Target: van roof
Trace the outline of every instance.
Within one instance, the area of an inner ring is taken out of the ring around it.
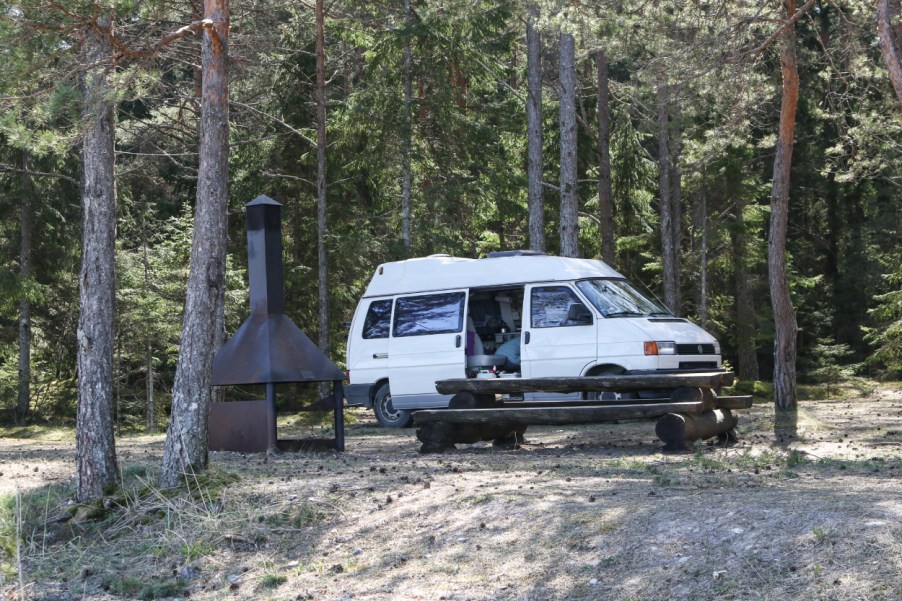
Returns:
[[[385,263],[377,268],[364,296],[371,297],[455,289],[520,285],[533,282],[562,281],[594,277],[623,278],[622,275],[600,260],[571,258],[541,255],[498,256],[480,259],[459,258],[446,255],[433,255],[428,257]]]

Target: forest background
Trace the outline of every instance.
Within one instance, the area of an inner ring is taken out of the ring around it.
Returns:
[[[771,378],[775,342],[767,263],[771,188],[781,104],[780,32],[785,32],[783,6],[774,1],[537,3],[534,18],[525,3],[500,1],[331,2],[325,12],[326,212],[318,218],[315,31],[313,3],[263,0],[232,5],[229,50],[229,233],[225,331],[233,333],[247,313],[243,205],[263,192],[282,203],[287,314],[342,365],[345,323],[379,262],[438,253],[479,258],[492,251],[534,247],[539,234],[548,252],[563,254],[561,230],[567,228],[560,183],[569,151],[576,161],[579,256],[609,258],[618,271],[676,303],[676,312],[700,323],[722,341],[724,358],[746,381]],[[171,35],[203,14],[199,1],[123,1],[103,5],[3,0],[0,21],[0,103],[0,410],[9,417],[68,421],[76,415],[82,179],[83,89],[93,66],[80,51],[86,25],[100,13],[113,15],[112,55],[104,59],[108,98],[115,103],[116,261],[113,389],[119,426],[152,430],[164,425],[178,358],[198,177],[200,42],[194,31]],[[798,325],[799,379],[813,381],[855,375],[902,377],[902,222],[899,107],[882,55],[874,2],[806,1],[793,21],[800,85],[790,182],[787,248],[788,280]],[[541,42],[542,230],[530,233],[527,146],[527,22]],[[574,39],[576,138],[561,135],[560,39]],[[662,220],[671,219],[677,249],[667,255]],[[327,295],[317,294],[324,259],[328,265]],[[676,277],[677,289],[665,294],[667,271]],[[610,180],[611,212],[605,209],[604,180]],[[609,132],[600,126],[609,112]],[[608,145],[610,172],[603,166]]]

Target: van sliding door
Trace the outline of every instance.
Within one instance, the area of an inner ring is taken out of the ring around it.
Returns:
[[[464,316],[468,293],[466,289],[438,293],[403,296],[396,298],[389,350],[389,380],[393,404],[396,409],[407,409],[446,406],[451,395],[439,395],[435,388],[435,381],[444,379],[465,377],[465,345]]]

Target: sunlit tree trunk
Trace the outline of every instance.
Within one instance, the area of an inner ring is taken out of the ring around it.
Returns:
[[[577,171],[577,131],[576,110],[575,42],[572,34],[560,33],[560,56],[559,69],[560,93],[560,255],[567,257],[578,257],[578,194]]]
[[[527,25],[527,136],[528,208],[529,218],[528,223],[530,250],[545,252],[544,211],[542,180],[543,168],[542,145],[542,96],[541,73],[541,38],[534,25],[540,13],[536,4],[530,4]]]
[[[107,78],[107,60],[113,51],[107,39],[96,27],[90,26],[84,32],[84,98],[83,107],[84,129],[81,160],[82,170],[82,266],[79,280],[80,298],[80,312],[77,336],[78,394],[76,438],[77,499],[84,500],[102,497],[106,488],[119,482],[113,430],[113,336],[115,301],[115,259],[116,209],[114,167],[114,146],[115,124],[114,109]],[[97,24],[103,27],[113,27],[109,17],[100,17]]]
[[[18,339],[18,380],[16,420],[20,422],[27,419],[30,409],[31,352],[31,305],[28,294],[22,293],[19,304]],[[20,282],[27,286],[31,278],[33,220],[33,188],[31,176],[28,172],[30,168],[30,153],[23,149],[21,159],[21,180],[20,233],[20,255],[19,274]]]
[[[318,341],[320,349],[328,355],[330,346],[329,327],[329,303],[328,260],[326,242],[328,232],[327,213],[326,149],[327,145],[326,132],[325,75],[324,18],[323,0],[316,0],[315,10],[316,32],[316,104],[317,126],[317,253],[318,275],[318,304],[319,332]],[[328,383],[321,383],[320,388],[320,397],[326,396],[330,388]]]
[[[900,104],[902,104],[902,19],[900,13],[900,0],[878,0],[877,7],[877,15],[878,29],[883,57],[895,92]]]
[[[797,325],[788,284],[786,250],[790,177],[796,115],[799,92],[799,79],[795,46],[794,25],[784,29],[780,36],[782,45],[780,59],[782,78],[782,94],[779,132],[774,162],[771,198],[771,212],[768,254],[770,294],[775,324],[774,359],[774,386],[776,406],[781,409],[793,409],[796,404],[796,377]],[[785,18],[792,18],[796,9],[796,0],[784,0]]]
[[[706,328],[708,316],[708,215],[706,183],[704,179],[704,169],[702,172],[702,184],[699,193],[698,222],[698,229],[700,230],[699,255],[699,299],[698,304],[699,324],[702,328]]]
[[[682,138],[680,96],[680,87],[674,87],[674,94],[670,96],[668,109],[671,129],[670,136],[670,156],[671,212],[672,218],[671,222],[672,230],[671,236],[672,242],[671,249],[672,255],[671,259],[675,313],[679,313],[681,306],[681,259],[682,231],[682,179],[681,164]]]
[[[402,147],[402,180],[401,184],[402,240],[406,256],[410,257],[411,249],[411,190],[412,184],[411,161],[412,133],[411,113],[412,105],[412,63],[411,40],[411,13],[410,0],[405,0],[404,6],[405,22],[405,38],[403,84]]]
[[[207,420],[211,395],[210,384],[213,358],[216,351],[217,327],[224,298],[227,231],[228,181],[228,58],[229,0],[204,0],[204,18],[210,22],[205,28],[203,44],[201,113],[198,180],[188,284],[178,363],[173,389],[172,410],[165,446],[160,481],[165,488],[180,485],[184,474],[205,469],[207,464]]]
[[[608,65],[604,50],[599,50],[596,55],[597,70],[598,132],[598,148],[597,153],[599,174],[598,187],[599,214],[601,242],[601,258],[610,265],[614,265],[615,259],[615,249],[612,182],[610,158],[610,109],[608,85]]]
[[[679,300],[677,267],[674,262],[675,250],[678,242],[673,238],[675,233],[671,173],[672,166],[670,154],[670,127],[668,110],[669,100],[668,88],[662,72],[658,77],[657,94],[658,142],[659,184],[660,192],[661,237],[663,276],[664,302],[669,310],[675,315],[679,314]]]

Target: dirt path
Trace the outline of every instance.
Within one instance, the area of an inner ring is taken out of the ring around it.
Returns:
[[[348,453],[270,456],[214,453],[211,473],[238,477],[198,500],[178,502],[160,496],[137,500],[122,514],[90,529],[71,524],[30,537],[25,564],[31,599],[163,598],[165,589],[149,593],[151,584],[176,581],[173,597],[189,592],[192,599],[759,599],[900,599],[902,588],[902,390],[884,387],[864,400],[803,402],[793,438],[790,425],[775,425],[772,408],[763,404],[741,414],[742,442],[728,449],[705,447],[689,454],[663,455],[650,422],[571,427],[530,428],[524,448],[498,452],[487,442],[442,455],[420,455],[413,432],[378,429],[366,414],[347,432]],[[0,439],[0,491],[59,489],[72,474],[72,441]],[[151,477],[160,455],[161,436],[120,439],[119,454],[126,472]]]

